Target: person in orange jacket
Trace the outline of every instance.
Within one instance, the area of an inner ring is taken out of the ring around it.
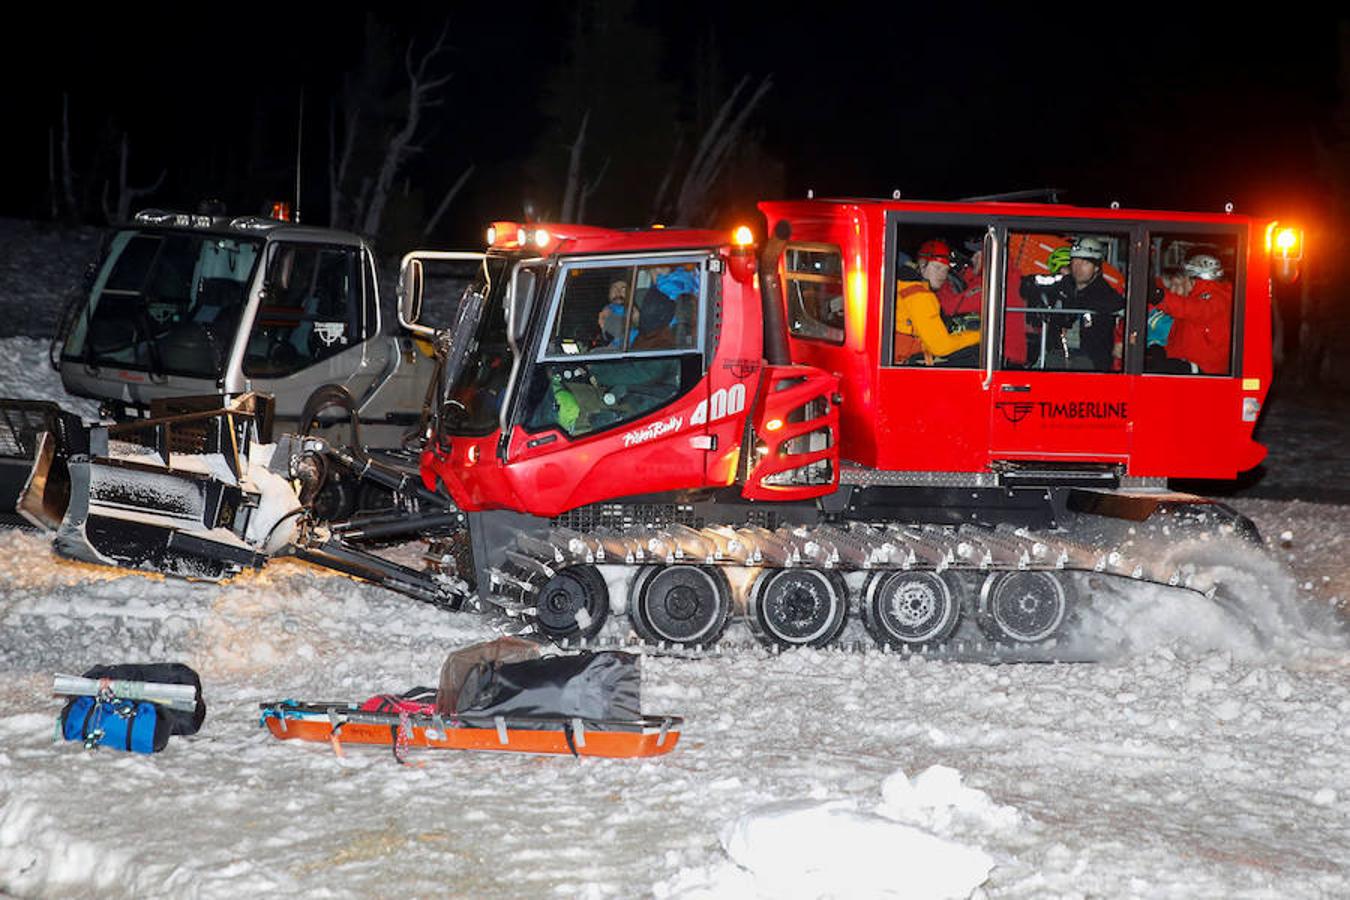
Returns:
[[[915,265],[904,265],[897,274],[896,327],[893,359],[896,364],[917,362],[928,365],[939,363],[954,366],[975,366],[978,362],[979,329],[950,333],[942,318],[942,310],[936,292],[945,284],[952,262],[950,248],[944,241],[934,239],[925,242],[920,246]]]
[[[1233,303],[1231,284],[1223,281],[1224,273],[1221,261],[1211,254],[1200,253],[1188,258],[1180,274],[1162,277],[1160,286],[1155,287],[1152,299],[1155,305],[1174,320],[1165,345],[1167,358],[1189,361],[1204,374],[1226,374],[1230,372],[1231,323]]]

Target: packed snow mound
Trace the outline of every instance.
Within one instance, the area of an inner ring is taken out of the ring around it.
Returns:
[[[772,802],[751,809],[723,827],[719,840],[732,863],[704,870],[688,869],[670,881],[655,886],[660,897],[701,898],[757,897],[788,898],[898,897],[934,900],[968,897],[989,878],[995,864],[992,856],[971,843],[991,834],[1018,828],[1025,819],[1017,809],[995,803],[984,792],[965,786],[958,770],[937,764],[911,780],[901,769],[885,779],[881,787],[881,801],[870,810],[853,798],[805,799]]]
[[[947,766],[934,765],[910,780],[901,769],[888,777],[882,786],[882,803],[876,811],[881,815],[894,820],[908,823],[942,835],[952,836],[966,829],[1004,830],[1016,828],[1024,822],[1022,814],[1014,807],[997,804],[985,792],[963,785],[960,772]]]
[[[994,865],[992,858],[981,850],[950,841],[925,830],[860,809],[854,800],[790,801],[764,806],[741,816],[724,831],[721,841],[731,859],[754,875],[756,890],[763,896],[787,898],[850,897],[900,897],[930,900],[967,897],[987,878]]]

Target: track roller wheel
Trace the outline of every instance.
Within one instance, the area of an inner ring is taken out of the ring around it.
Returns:
[[[879,645],[912,649],[939,645],[948,639],[956,629],[960,618],[960,601],[958,592],[948,578],[932,572],[915,571],[874,572],[865,584],[861,603],[865,627]]]
[[[1068,618],[1072,590],[1064,575],[1045,571],[1018,571],[991,574],[984,581],[979,596],[977,620],[982,631],[993,640],[1018,643],[1037,643],[1050,639],[1058,633]]]
[[[725,575],[717,568],[686,565],[644,567],[634,582],[630,614],[635,630],[643,640],[655,643],[666,642],[681,645],[706,645],[715,642],[726,626],[731,610],[731,590]]]
[[[537,597],[536,625],[541,633],[553,640],[573,638],[588,639],[595,636],[604,624],[609,612],[609,596],[607,583],[599,571],[591,565],[578,565],[562,569],[542,586]]]
[[[752,585],[749,602],[751,627],[762,642],[787,647],[822,647],[833,641],[844,627],[847,614],[848,594],[843,578],[837,572],[795,568],[763,571]]]

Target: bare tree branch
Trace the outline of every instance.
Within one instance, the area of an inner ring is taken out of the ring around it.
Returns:
[[[49,128],[48,139],[48,168],[50,215],[53,220],[58,219],[60,207],[56,173],[55,129]]]
[[[705,132],[678,191],[675,206],[676,221],[682,224],[706,224],[709,214],[708,207],[713,190],[732,152],[740,143],[745,124],[750,114],[772,87],[772,76],[766,76],[746,102],[737,110],[737,102],[749,82],[748,75],[740,81],[722,106]]]
[[[610,158],[607,157],[596,175],[591,179],[584,182],[581,187],[577,213],[577,221],[581,222],[585,221],[587,203],[589,199],[597,190],[605,175],[610,164]]]
[[[62,139],[61,144],[62,166],[62,183],[67,215],[75,219],[79,219],[79,210],[75,200],[74,191],[70,149],[69,109],[69,94],[63,92],[62,99]]]
[[[685,144],[685,137],[681,134],[677,138],[672,151],[669,164],[653,198],[650,217],[651,221],[656,222],[660,220],[665,204],[666,196],[674,179]]]
[[[567,177],[559,221],[564,222],[573,222],[577,220],[578,204],[582,189],[581,161],[590,115],[589,109],[584,112],[576,138],[570,149]]]
[[[449,81],[452,76],[430,79],[425,76],[432,61],[442,51],[448,30],[448,22],[434,44],[414,66],[413,59],[413,42],[409,43],[405,56],[405,69],[409,79],[407,107],[403,127],[391,137],[382,162],[374,181],[368,204],[365,208],[361,230],[367,234],[377,234],[391,188],[402,166],[419,148],[413,142],[419,127],[422,113],[435,91]]]
[[[476,166],[470,165],[460,176],[444,196],[441,202],[422,230],[422,237],[427,239],[455,197],[463,187],[475,170]]]
[[[132,205],[136,198],[152,194],[161,187],[167,175],[167,170],[162,170],[154,183],[146,187],[133,187],[128,184],[129,140],[127,132],[121,134],[118,174],[118,187],[116,209],[112,207],[108,201],[110,183],[105,180],[101,195],[101,203],[105,217],[110,224],[124,222],[129,219]]]

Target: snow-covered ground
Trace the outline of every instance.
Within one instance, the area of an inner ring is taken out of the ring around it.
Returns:
[[[282,697],[354,699],[434,681],[447,652],[492,633],[477,617],[443,612],[288,560],[220,586],[157,579],[58,560],[37,533],[0,529],[0,894],[233,897],[267,890],[321,895],[689,897],[814,896],[1160,897],[1350,897],[1350,649],[1337,629],[1350,597],[1350,506],[1318,503],[1318,472],[1345,462],[1295,457],[1309,444],[1304,424],[1275,410],[1265,426],[1285,488],[1230,501],[1255,520],[1294,579],[1273,579],[1264,601],[1283,630],[1269,648],[1193,599],[1145,591],[1132,630],[1136,651],[1107,665],[983,666],[813,651],[774,656],[753,652],[700,660],[644,659],[644,707],[687,717],[682,742],[671,756],[640,762],[422,752],[403,768],[385,751],[352,747],[341,760],[326,746],[277,741],[258,728],[257,703]],[[51,676],[100,663],[181,659],[202,673],[209,710],[202,732],[150,758],[55,743]],[[0,395],[61,396],[45,364],[45,340],[0,340]],[[1327,414],[1316,440],[1344,455],[1345,418]],[[1297,631],[1295,611],[1319,613],[1315,635]]]

